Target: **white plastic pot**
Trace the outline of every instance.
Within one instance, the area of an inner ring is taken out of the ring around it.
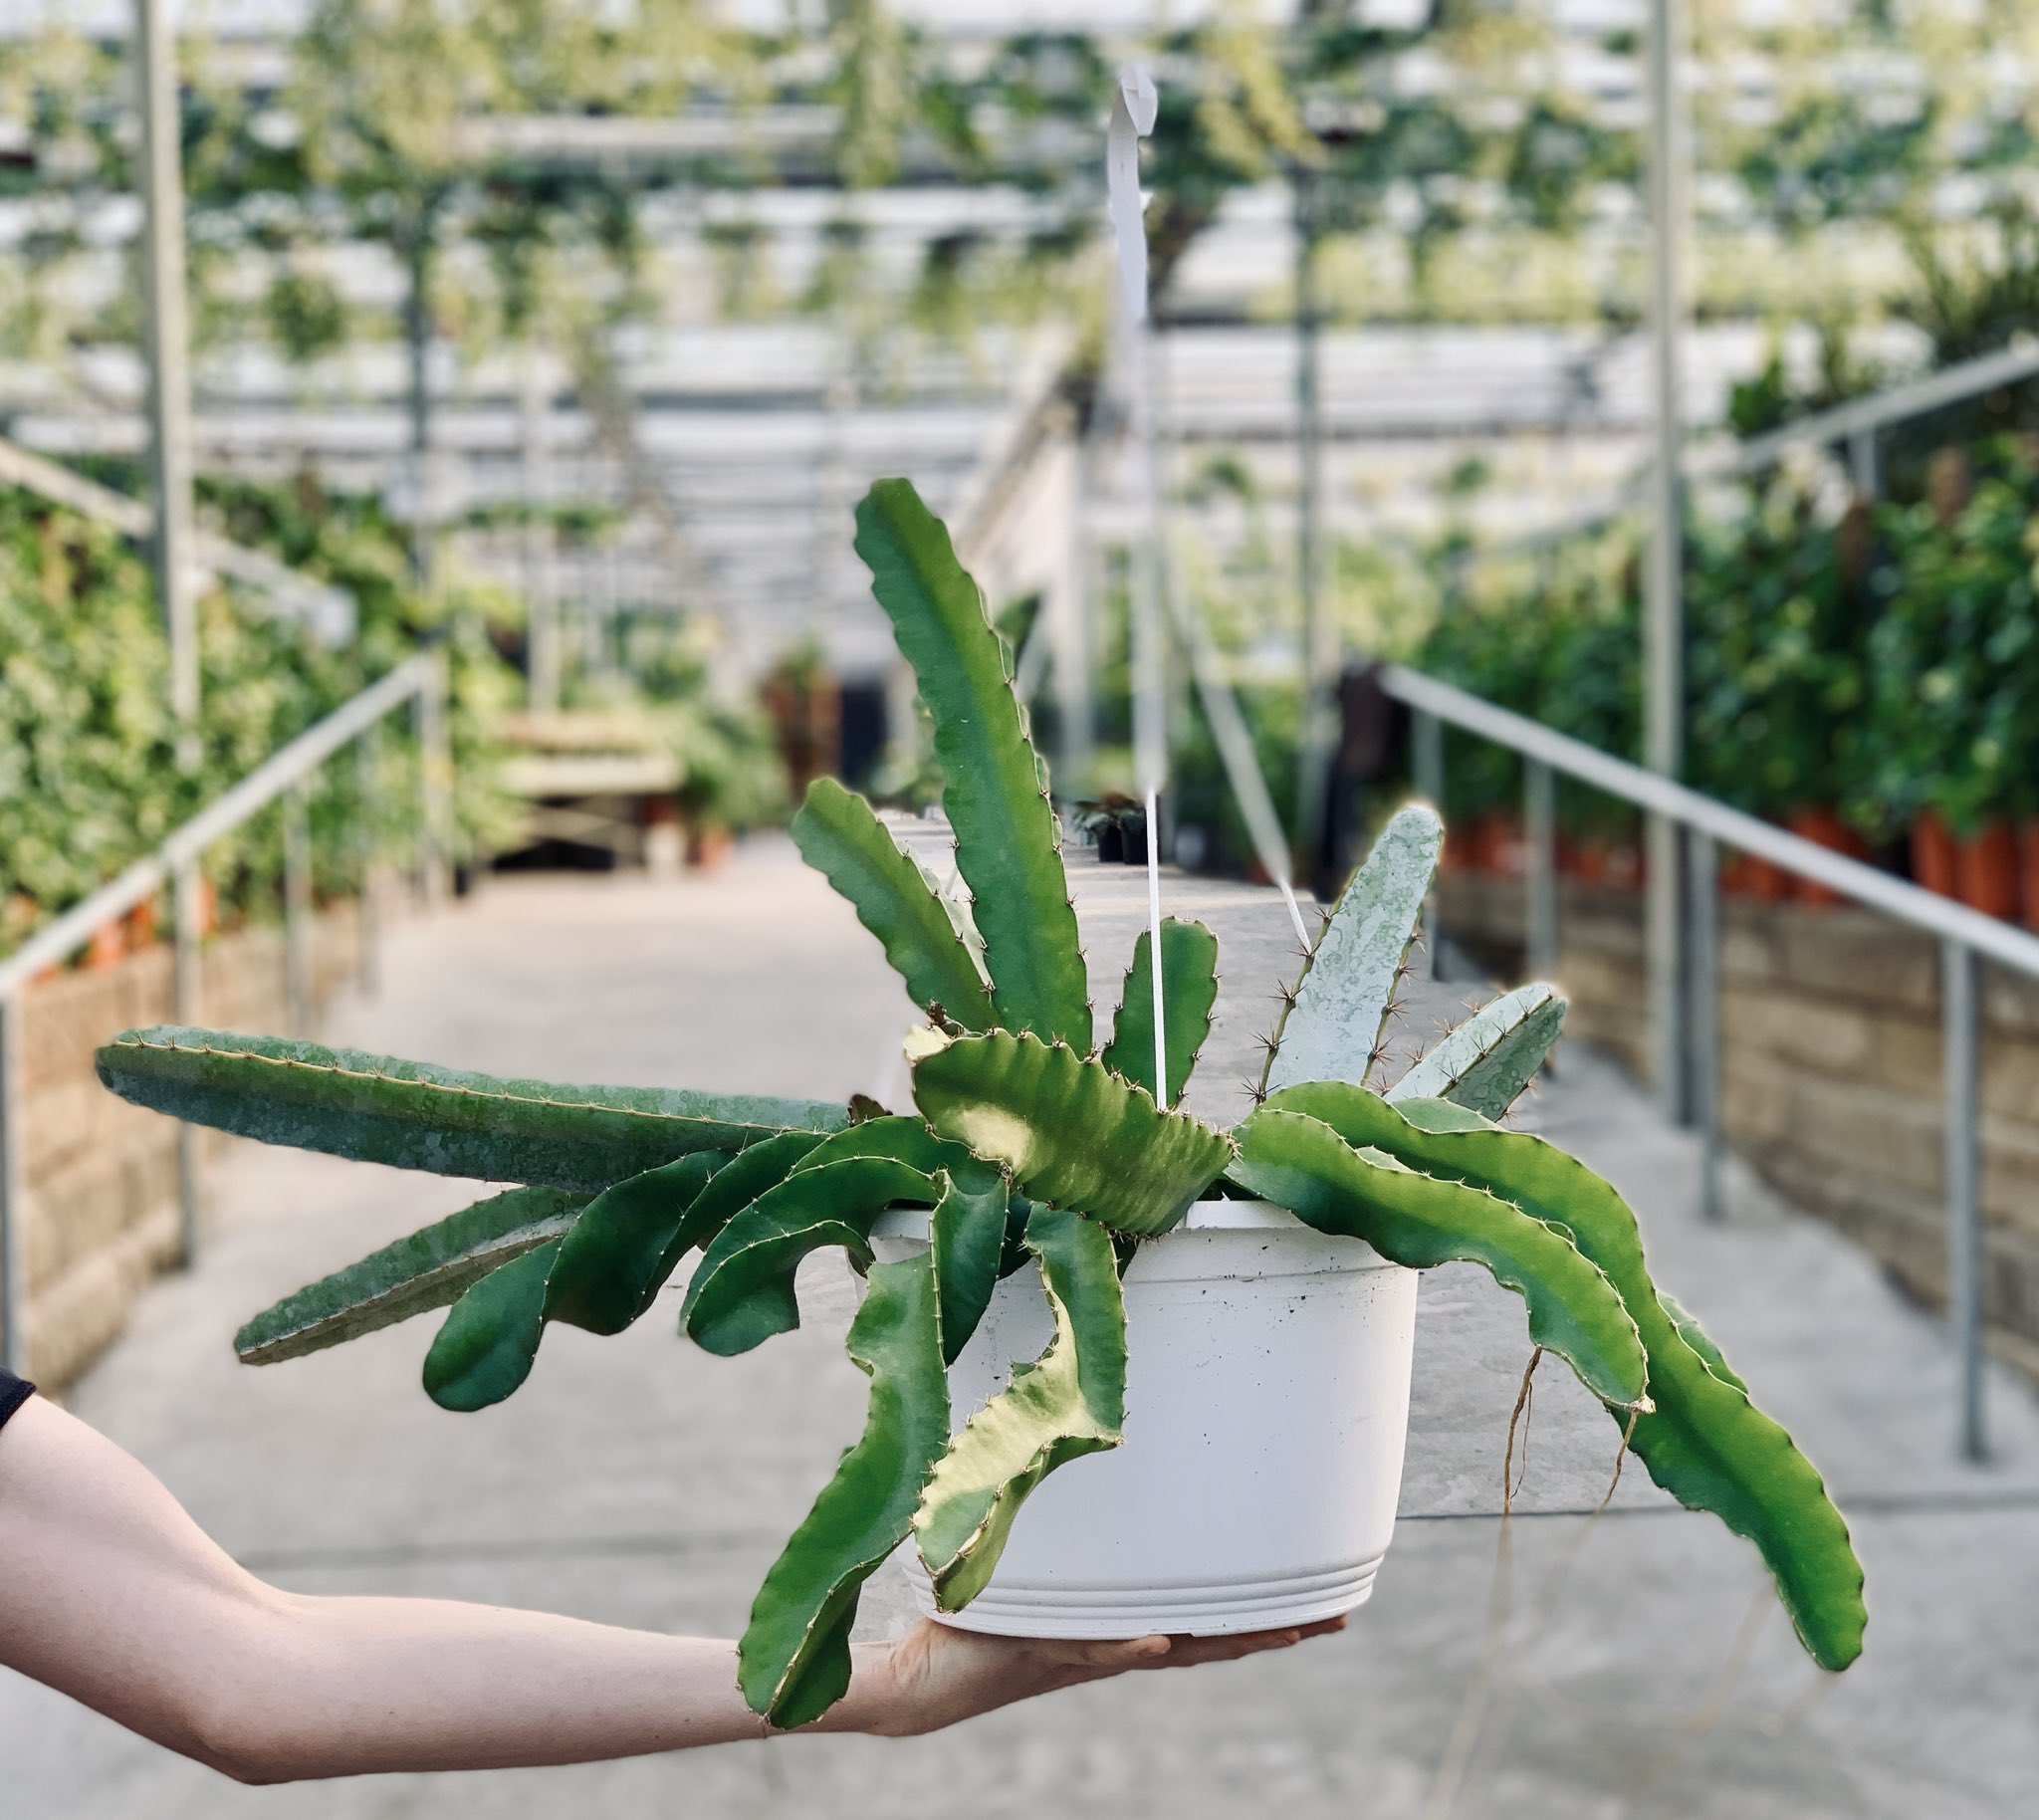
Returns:
[[[1112,1640],[1155,1633],[1219,1635],[1303,1624],[1349,1611],[1366,1601],[1392,1533],[1405,1452],[1418,1278],[1357,1241],[1324,1237],[1266,1203],[1219,1199],[1197,1204],[1181,1227],[1142,1245],[1124,1275],[1130,1348],[1124,1445],[1074,1462],[1049,1477],[1022,1505],[995,1574],[979,1597],[945,1623],[1002,1635]],[[1031,1266],[1001,1282],[983,1322],[950,1373],[956,1427],[1047,1345],[1053,1327],[1037,1273]],[[925,1245],[926,1216],[887,1215],[874,1236],[880,1258],[899,1259]],[[922,1610],[934,1615],[932,1587],[910,1551],[908,1571]]]

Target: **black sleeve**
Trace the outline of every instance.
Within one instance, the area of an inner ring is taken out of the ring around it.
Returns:
[[[0,1368],[0,1427],[4,1427],[7,1422],[34,1393],[35,1387]]]

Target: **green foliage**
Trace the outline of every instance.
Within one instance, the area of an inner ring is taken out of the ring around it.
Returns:
[[[1239,1128],[1240,1157],[1230,1174],[1240,1186],[1290,1211],[1322,1232],[1363,1240],[1394,1262],[1422,1269],[1453,1261],[1477,1261],[1526,1302],[1530,1335],[1537,1345],[1564,1357],[1595,1396],[1627,1411],[1646,1397],[1647,1362],[1636,1324],[1607,1275],[1585,1256],[1563,1229],[1490,1193],[1424,1175],[1377,1149],[1357,1148],[1347,1139],[1340,1109],[1358,1100],[1385,1105],[1363,1089],[1339,1081],[1294,1086],[1276,1093]]]
[[[1102,1227],[1077,1215],[1041,1207],[1028,1221],[1025,1244],[1040,1263],[1041,1279],[1054,1320],[1054,1336],[1038,1360],[1016,1368],[1009,1386],[977,1412],[934,1469],[912,1523],[942,1610],[961,1610],[990,1581],[1021,1503],[1049,1473],[1077,1458],[1119,1446],[1124,1418],[1126,1350],[1123,1298],[1110,1236]]]
[[[1397,812],[1341,895],[1286,1002],[1261,1083],[1262,1092],[1300,1081],[1330,1079],[1364,1083],[1376,1062],[1390,1009],[1436,868],[1444,831],[1434,809],[1414,804]]]
[[[1690,779],[1696,786],[1753,811],[1774,815],[1857,800],[1873,754],[1866,739],[1870,605],[1862,571],[1869,526],[1858,517],[1834,524],[1797,485],[1781,480],[1749,494],[1746,515],[1723,523],[1699,522],[1695,528],[1688,607],[1690,628],[1688,672]]]
[[[291,487],[261,488],[236,483],[203,490],[233,536],[274,552],[353,598],[357,623],[351,642],[333,648],[216,587],[198,602],[204,714],[198,770],[180,768],[168,704],[168,653],[144,556],[104,527],[15,491],[0,489],[0,945],[8,946],[97,888],[280,748],[415,650],[422,633],[450,628],[459,850],[470,854],[496,843],[508,826],[495,783],[492,721],[516,684],[473,620],[474,597],[454,593],[462,613],[448,622],[427,614],[412,593],[398,543],[375,508]],[[331,894],[355,888],[360,831],[371,827],[392,859],[404,853],[416,751],[401,719],[385,727],[379,806],[363,802],[352,763],[327,766],[311,801],[317,889]],[[224,920],[275,914],[282,868],[281,815],[272,811],[211,848],[203,863]]]
[[[2032,529],[2039,509],[2039,464],[2022,445],[2005,442],[1978,451],[1984,469],[1965,505],[1949,516],[1930,503],[1887,509],[1878,522],[1893,561],[1882,584],[1888,601],[1870,637],[1870,710],[1862,719],[1862,745],[1873,760],[1853,803],[1857,820],[1879,832],[1892,831],[1923,810],[1933,809],[1964,834],[1999,816],[2039,813],[2039,540]]]
[[[447,1175],[519,1181],[588,1192],[694,1152],[735,1149],[789,1127],[824,1132],[847,1121],[838,1108],[814,1102],[649,1088],[572,1086],[529,1080],[510,1080],[305,1042],[168,1026],[123,1032],[96,1055],[101,1082],[136,1104],[256,1140]]]
[[[857,507],[857,548],[934,721],[935,748],[945,779],[944,805],[956,832],[958,866],[970,890],[1001,1024],[1089,1051],[1092,1029],[1086,980],[1061,858],[1058,825],[1012,682],[1006,649],[986,617],[981,591],[956,559],[948,533],[906,481],[880,481]]]
[[[654,714],[685,768],[676,800],[690,825],[696,829],[741,830],[784,824],[788,805],[786,770],[771,728],[760,711],[700,697],[654,706]]]
[[[949,1017],[975,1030],[992,1026],[995,1016],[983,967],[955,920],[962,907],[947,905],[913,859],[901,850],[864,799],[827,778],[810,786],[805,802],[793,821],[793,835],[803,857],[854,907],[860,921],[883,945],[886,958],[903,980],[916,1005],[940,1004]]]
[[[928,1475],[949,1444],[950,1409],[937,1298],[937,1258],[925,1253],[911,1260],[873,1266],[846,1344],[849,1357],[871,1380],[866,1427],[765,1577],[739,1648],[739,1684],[749,1706],[779,1727],[793,1728],[816,1719],[847,1691],[851,1675],[849,1640],[862,1584],[908,1535]]]
[[[1166,918],[1161,923],[1165,1048],[1168,1074],[1165,1104],[1178,1105],[1210,1027],[1218,990],[1218,941],[1206,924]],[[1151,931],[1142,930],[1128,968],[1110,1041],[1099,1057],[1105,1067],[1153,1094],[1155,1069],[1154,1001]]]
[[[1928,809],[1965,834],[1994,819],[2039,813],[2039,547],[2029,529],[2039,508],[2039,464],[2026,437],[1998,437],[1939,450],[1926,496],[1835,512],[1791,472],[1733,492],[1730,508],[1692,521],[1687,588],[1687,782],[1735,805],[1775,819],[1833,806],[1863,835],[1889,841]],[[1539,578],[1515,565],[1496,565],[1442,615],[1414,661],[1429,672],[1621,758],[1638,755],[1641,631],[1630,534],[1618,531],[1585,543]],[[1455,815],[1514,810],[1520,802],[1520,765],[1491,743],[1453,740],[1447,758],[1447,800]],[[1586,832],[1628,813],[1576,787],[1559,786],[1565,825]],[[1752,422],[1778,401],[1745,398]]]
[[[1225,1167],[1232,1148],[1224,1134],[1180,1112],[1161,1112],[1149,1093],[1063,1045],[1049,1046],[1032,1036],[998,1032],[958,1038],[916,1062],[913,1078],[916,1103],[936,1131],[1007,1169],[1030,1199],[1078,1211],[1124,1234],[1154,1234],[1173,1226]]]
[[[1590,541],[1541,569],[1511,563],[1497,572],[1457,573],[1458,558],[1438,618],[1411,661],[1426,672],[1621,758],[1641,757],[1640,576],[1632,535],[1624,530]],[[1469,737],[1448,737],[1444,811],[1455,824],[1488,812],[1515,812],[1521,801],[1520,766],[1511,753]],[[1628,824],[1627,809],[1562,779],[1558,799],[1565,826],[1580,833],[1601,833]]]
[[[521,1255],[568,1232],[585,1199],[551,1188],[520,1188],[473,1205],[292,1294],[246,1322],[233,1340],[238,1358],[246,1364],[274,1364],[337,1345],[453,1302],[472,1285]]]

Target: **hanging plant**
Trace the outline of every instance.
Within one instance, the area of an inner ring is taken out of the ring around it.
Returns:
[[[1556,1038],[1564,1005],[1540,986],[1489,1005],[1383,1093],[1380,1042],[1443,836],[1429,809],[1404,809],[1338,901],[1287,997],[1249,1118],[1228,1131],[1177,1109],[1216,1000],[1217,941],[1202,925],[1170,920],[1136,946],[1109,1031],[1096,1028],[1045,774],[980,592],[910,485],[885,481],[859,506],[857,544],[931,717],[965,898],[945,892],[860,797],[828,779],[813,784],[793,827],[801,852],[853,906],[930,1020],[909,1035],[911,1110],[675,1090],[510,1081],[281,1039],[174,1028],[128,1031],[99,1053],[102,1080],[126,1099],[262,1141],[516,1185],[285,1299],[248,1322],[236,1344],[251,1363],[294,1357],[451,1303],[423,1366],[427,1392],[446,1409],[474,1410],[509,1397],[531,1372],[550,1322],[620,1332],[684,1271],[683,1330],[711,1353],[740,1353],[799,1324],[793,1272],[812,1251],[840,1250],[866,1276],[847,1350],[872,1383],[867,1425],[765,1579],[739,1653],[744,1698],[779,1726],[812,1722],[848,1688],[850,1631],[864,1580],[910,1542],[925,1603],[951,1623],[1138,1636],[1186,1608],[1194,1629],[1255,1629],[1346,1609],[1366,1598],[1392,1516],[1407,1410],[1414,1268],[1475,1260],[1523,1299],[1530,1338],[1566,1360],[1659,1484],[1756,1543],[1809,1654],[1833,1671],[1857,1659],[1864,1625],[1861,1566],[1818,1475],[1694,1322],[1651,1280],[1634,1215],[1613,1187],[1553,1145],[1496,1124]],[[1248,1252],[1295,1246],[1309,1274],[1345,1288],[1324,1304],[1339,1317],[1314,1328],[1286,1289],[1231,1307],[1251,1325],[1201,1343],[1168,1320],[1154,1278],[1189,1276],[1222,1302],[1235,1282],[1283,1278],[1222,1261],[1243,1233]],[[1289,1382],[1225,1419],[1226,1453],[1197,1455],[1244,1348],[1280,1349],[1314,1332],[1378,1422],[1331,1424]],[[1237,1500],[1353,1537],[1336,1573],[1291,1557],[1273,1577],[1241,1557],[1208,1567],[1232,1530],[1210,1512]],[[1133,1501],[1067,1502],[1117,1467]],[[1033,1361],[1005,1373],[1003,1345],[1031,1320]],[[1193,1496],[1155,1494],[1202,1457]],[[1153,1369],[1156,1391],[1128,1399],[1128,1372]],[[1350,1511],[1323,1484],[1361,1484]]]

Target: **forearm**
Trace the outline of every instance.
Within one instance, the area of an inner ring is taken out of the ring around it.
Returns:
[[[616,1629],[556,1616],[431,1600],[306,1597],[276,1592],[237,1567],[135,1461],[60,1412],[37,1402],[0,1430],[0,1663],[77,1699],[136,1732],[244,1780],[268,1782],[381,1772],[555,1764],[649,1753],[768,1735],[738,1694],[735,1644]],[[901,1643],[857,1649],[849,1692],[808,1732],[857,1730],[896,1735],[927,1731],[1023,1700],[1138,1668],[1230,1660],[1339,1627],[1343,1620],[1256,1636],[1071,1643],[979,1637],[925,1621]]]
[[[313,1598],[283,1594],[251,1578],[213,1545],[152,1478],[110,1443],[41,1402],[22,1411],[0,1437],[0,1661],[163,1744],[246,1780],[273,1780],[397,1770],[555,1763],[651,1752],[766,1734],[737,1692],[734,1644],[620,1630],[555,1616],[428,1600]],[[856,1687],[827,1719],[828,1729],[891,1727],[884,1652],[860,1652]]]
[[[557,1764],[666,1751],[767,1735],[768,1729],[738,1693],[734,1643],[623,1630],[551,1615],[440,1601],[387,1598],[302,1598],[272,1594],[267,1610],[235,1618],[223,1649],[203,1753],[246,1780],[292,1780],[376,1772]],[[816,1730],[879,1728],[890,1718],[880,1653],[860,1652],[855,1686]]]

